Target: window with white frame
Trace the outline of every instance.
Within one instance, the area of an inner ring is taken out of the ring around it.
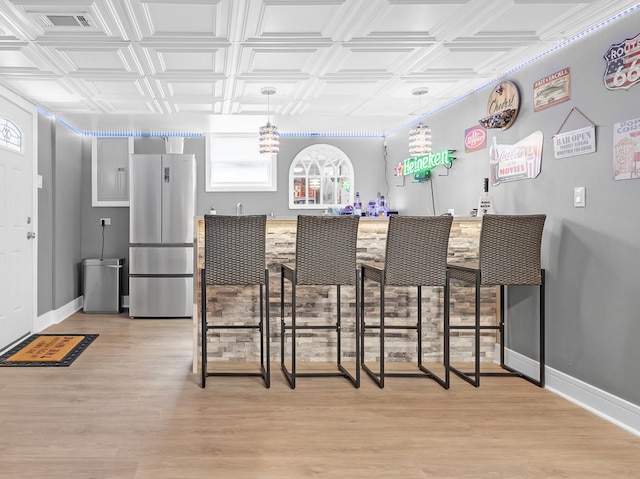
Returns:
[[[8,149],[20,152],[22,151],[22,132],[17,125],[8,119],[4,118],[0,118],[0,145]]]
[[[277,154],[260,154],[258,150],[258,139],[256,134],[211,134],[206,135],[206,179],[205,190],[209,192],[240,191],[277,191]]]
[[[340,208],[353,203],[354,199],[354,171],[350,160],[346,154],[338,148],[327,144],[316,144],[305,148],[298,153],[291,164],[289,172],[289,207],[293,209],[313,209]]]

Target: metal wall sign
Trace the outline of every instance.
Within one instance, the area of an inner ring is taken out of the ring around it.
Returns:
[[[542,131],[536,131],[513,145],[503,144],[498,144],[494,136],[490,150],[490,160],[491,184],[494,186],[501,183],[519,180],[536,178],[540,174],[542,158],[543,136]]]
[[[577,107],[573,107],[568,114],[553,138],[554,158],[559,159],[596,152],[596,143],[595,126]],[[582,128],[560,133],[562,129],[572,114],[580,114],[589,125]]]
[[[534,82],[533,92],[534,112],[536,112],[569,100],[570,98],[570,68],[565,68]]]
[[[559,159],[596,152],[595,131],[595,127],[593,125],[563,133],[556,134],[553,138],[554,158]]]
[[[636,179],[640,179],[640,118],[624,121],[613,124],[613,170],[614,180]]]
[[[608,90],[627,89],[640,81],[640,64],[638,61],[640,58],[640,33],[633,38],[629,38],[619,43],[611,45],[604,57],[606,63],[606,67],[604,75],[604,85]]]
[[[485,149],[487,145],[487,137],[486,128],[480,125],[476,125],[466,129],[465,132],[464,142],[465,144],[465,153],[467,153]]]

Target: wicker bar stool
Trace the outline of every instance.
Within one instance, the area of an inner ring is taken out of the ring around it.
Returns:
[[[344,377],[357,388],[360,384],[359,349],[359,330],[358,291],[356,286],[355,326],[355,375],[348,372],[342,364],[341,313],[341,285],[357,285],[356,248],[359,217],[351,216],[298,216],[297,223],[295,264],[281,264],[281,368],[291,388],[296,388],[296,377]],[[297,371],[297,334],[301,331],[316,330],[335,331],[337,335],[337,352],[336,363],[338,372],[309,372],[301,373]],[[322,285],[336,285],[336,322],[332,325],[315,324],[297,325],[296,320],[296,295],[298,286],[319,286]],[[285,321],[285,280],[291,281],[291,324],[287,325]],[[285,365],[285,344],[287,331],[291,332],[291,370]]]
[[[201,386],[205,388],[207,376],[258,376],[263,379],[265,387],[270,388],[269,281],[265,255],[266,233],[266,215],[229,216],[215,215],[205,215],[205,248],[204,267],[201,271]],[[216,372],[208,370],[207,359],[207,332],[224,329],[237,329],[258,330],[260,339],[260,372]],[[242,286],[259,285],[260,304],[259,321],[254,323],[247,322],[243,324],[215,324],[211,319],[207,319],[207,286],[238,285]]]
[[[444,287],[444,297],[448,294],[446,277],[447,271],[446,267],[448,244],[453,217],[449,216],[431,217],[389,216],[384,264],[362,264],[360,280],[361,315],[361,364],[363,369],[376,383],[380,388],[384,387],[385,377],[420,377],[433,379],[446,389],[449,389],[448,342],[444,341],[443,349],[444,377],[439,376],[423,365],[422,328],[422,286]],[[389,330],[412,330],[417,332],[417,363],[419,372],[385,372],[385,332]],[[417,288],[417,322],[410,325],[385,325],[385,286],[404,286]],[[365,291],[365,279],[379,283],[379,324],[366,324],[364,306]],[[379,331],[379,372],[374,372],[365,362],[364,356],[365,346],[365,334],[367,330]],[[445,302],[443,322],[445,332],[449,321],[448,303]]]
[[[474,371],[464,372],[450,365],[451,371],[474,386],[479,387],[481,376],[515,376],[523,378],[540,387],[545,387],[545,270],[541,268],[541,241],[546,215],[483,215],[479,247],[479,264],[448,264],[448,280],[458,280],[475,286],[475,325],[450,325],[446,332],[449,340],[451,330],[473,330],[475,346],[474,355]],[[504,298],[505,286],[520,285],[539,286],[539,367],[538,380],[505,364],[505,323]],[[480,372],[480,338],[482,330],[495,330],[499,332],[500,340],[500,366],[506,371],[488,372]],[[500,286],[500,320],[498,325],[480,325],[480,294],[481,286]],[[446,300],[450,303],[450,293]]]

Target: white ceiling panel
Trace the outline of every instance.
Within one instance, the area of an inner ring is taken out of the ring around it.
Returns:
[[[34,81],[30,80],[10,80],[5,82],[11,89],[28,98],[35,97],[42,99],[42,101],[51,104],[55,104],[61,102],[78,101],[82,100],[82,96],[72,91],[58,80],[38,80]]]
[[[202,72],[212,72],[216,71],[215,51],[195,51],[173,50],[167,50],[159,52],[159,58],[163,67],[162,71],[166,73],[185,71]]]
[[[149,23],[153,34],[178,34],[201,35],[216,35],[216,16],[217,6],[213,4],[208,4],[200,2],[179,1],[173,2],[160,2],[144,1],[143,6],[148,15]]]
[[[256,36],[268,36],[292,34],[312,36],[321,36],[327,27],[329,21],[337,8],[342,2],[317,2],[313,1],[309,2],[300,1],[298,5],[293,2],[273,2],[265,1],[257,28]]]
[[[556,23],[558,19],[580,8],[580,4],[573,2],[565,2],[559,1],[547,4],[533,3],[516,3],[512,8],[495,11],[492,22],[485,25],[484,31],[491,32],[501,32],[513,34],[524,33],[530,32],[536,34],[547,25]]]
[[[362,80],[354,81],[337,81],[328,81],[321,83],[318,89],[313,95],[315,97],[327,97],[337,99],[344,101],[344,98],[351,98],[356,97],[362,99],[370,98],[376,94],[377,90],[384,86],[384,81],[371,81],[363,82]]]
[[[57,50],[67,57],[74,66],[74,70],[79,72],[101,70],[110,70],[116,72],[127,72],[131,70],[119,49],[101,50],[88,50],[84,48],[80,49],[67,48]]]
[[[214,106],[213,104],[201,103],[176,103],[175,105],[176,111],[181,112],[188,112],[211,113],[215,113]]]
[[[268,113],[280,128],[318,132],[391,130],[497,79],[508,71],[628,8],[640,9],[637,0],[325,0],[60,0],[0,0],[0,83],[80,129],[92,132],[121,125],[137,132],[167,130],[173,122],[180,131],[236,128],[253,130]],[[430,89],[420,105],[411,91],[421,86]],[[260,89],[273,86],[277,92],[267,100]]]
[[[108,106],[111,112],[125,113],[155,113],[160,111],[159,106],[155,103],[151,102],[135,101],[111,101],[103,103]]]
[[[96,96],[117,98],[120,97],[141,97],[146,95],[145,89],[142,85],[140,81],[135,80],[131,81],[113,80],[106,80],[102,81],[96,80],[88,82],[96,91]]]
[[[294,72],[301,73],[309,70],[309,68],[313,63],[312,59],[317,50],[309,49],[252,49],[250,53],[250,61],[247,67],[246,71],[255,73],[266,72]]]
[[[0,50],[0,69],[30,69],[37,70],[36,66],[30,59],[26,57],[22,51],[16,50]]]
[[[437,2],[390,1],[388,6],[380,17],[376,25],[371,31],[371,35],[394,33],[406,34],[417,33],[428,33],[437,25],[444,20],[455,14],[461,6],[469,2],[461,1],[444,1]]]
[[[207,96],[209,97],[221,95],[221,82],[216,83],[212,82],[175,81],[167,82],[167,89],[170,95],[171,96],[180,97]]]
[[[387,49],[380,48],[376,49],[351,49],[348,55],[343,58],[339,71],[344,72],[349,72],[358,71],[364,74],[368,71],[388,72],[392,73],[394,65],[398,64],[409,54],[414,50],[410,49]]]

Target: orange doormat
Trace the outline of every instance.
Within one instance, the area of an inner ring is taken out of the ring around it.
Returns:
[[[31,336],[0,356],[0,366],[69,366],[86,348],[90,343],[98,337],[98,334],[82,335],[73,334],[65,335],[43,334],[36,334]]]

